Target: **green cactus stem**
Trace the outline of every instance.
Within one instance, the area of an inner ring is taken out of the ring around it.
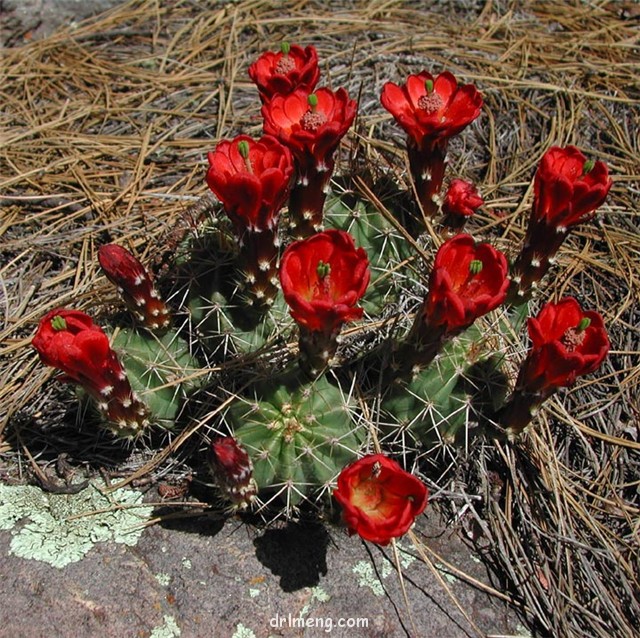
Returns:
[[[297,371],[286,373],[277,379],[254,386],[254,399],[240,398],[232,404],[225,416],[226,422],[251,456],[254,467],[254,477],[261,491],[281,493],[282,500],[293,506],[315,493],[328,490],[332,482],[345,465],[355,459],[361,446],[363,437],[352,417],[354,405],[341,389],[331,384],[325,376],[310,382],[301,382]]]
[[[203,383],[204,377],[200,364],[191,354],[187,343],[173,331],[157,336],[144,331],[125,329],[119,331],[112,341],[112,346],[118,353],[133,389],[148,408],[150,423],[163,429],[170,430],[174,429],[181,410],[190,393]]]
[[[387,424],[384,428],[387,437],[392,438],[400,431],[408,431],[421,445],[426,446],[439,442],[454,444],[468,443],[473,426],[487,426],[495,408],[503,402],[507,387],[506,379],[499,369],[502,357],[492,354],[492,347],[482,336],[480,328],[473,326],[465,332],[446,343],[426,366],[415,365],[409,378],[397,377],[395,382],[389,386],[381,404],[383,422]]]

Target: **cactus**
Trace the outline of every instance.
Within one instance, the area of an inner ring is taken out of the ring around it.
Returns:
[[[507,387],[506,379],[499,369],[503,359],[496,354],[477,326],[473,326],[459,336],[448,342],[429,364],[422,368],[418,366],[412,371],[410,379],[397,379],[384,395],[381,402],[381,423],[387,440],[392,441],[401,433],[407,433],[418,445],[429,449],[440,443],[451,445],[466,445],[486,427],[489,417],[502,401]]]
[[[132,387],[148,408],[150,422],[166,430],[173,430],[189,395],[201,385],[205,377],[199,363],[190,352],[188,345],[174,330],[160,336],[134,329],[121,329],[112,340],[112,345],[118,353]]]
[[[172,239],[173,263],[160,269],[173,291],[165,305],[145,268],[122,247],[101,247],[101,266],[120,289],[138,327],[117,330],[112,345],[90,318],[75,311],[53,311],[45,317],[42,333],[33,341],[44,362],[65,371],[64,380],[86,386],[115,435],[133,438],[150,426],[173,431],[189,417],[205,417],[191,431],[200,433],[210,447],[209,468],[220,496],[237,509],[256,508],[260,502],[290,517],[305,503],[325,503],[338,476],[349,463],[381,446],[406,458],[443,445],[466,445],[501,419],[519,431],[529,423],[520,413],[537,398],[548,352],[561,353],[575,364],[567,377],[545,379],[547,394],[598,366],[609,346],[593,313],[584,315],[598,328],[600,350],[595,354],[574,309],[566,315],[558,335],[548,329],[550,310],[532,327],[537,345],[516,396],[507,401],[502,337],[519,331],[527,307],[504,315],[487,330],[484,317],[506,301],[509,285],[507,259],[500,251],[463,233],[447,239],[436,253],[430,274],[420,272],[424,252],[433,252],[397,189],[382,202],[344,189],[352,176],[331,180],[337,146],[355,117],[355,104],[343,89],[310,91],[293,87],[291,94],[262,100],[266,134],[258,142],[243,134],[210,152],[207,184],[220,200],[220,207],[209,196]],[[387,82],[381,100],[407,132],[411,172],[425,219],[438,214],[448,140],[478,116],[482,99],[471,85],[457,87],[455,77],[445,72],[435,78],[427,73],[411,76],[408,90]],[[610,185],[604,166],[595,171],[570,171],[578,194],[591,187],[592,197],[575,212],[562,197],[555,220],[557,235],[565,215],[574,212],[581,223],[600,204]],[[317,81],[315,56],[286,61],[289,80],[301,75]],[[428,282],[428,293],[417,310],[412,326],[405,311]],[[447,202],[444,234],[453,234],[462,224],[451,225],[451,215],[464,209]],[[548,163],[551,177],[565,165],[562,149],[555,149]],[[351,474],[365,482],[379,478],[383,466],[374,460],[368,476],[352,469]],[[464,185],[465,207],[481,205],[472,185]],[[192,401],[192,394],[213,376],[212,366],[218,375],[213,384]],[[278,226],[282,206],[293,183],[287,218]],[[547,198],[535,191],[541,210],[547,216]],[[345,336],[344,324],[357,320],[357,329]],[[414,220],[406,230],[392,215]],[[518,258],[516,272],[522,279],[524,258]],[[82,347],[69,348],[69,340],[76,337]],[[95,357],[99,344],[105,363]]]
[[[354,421],[354,401],[324,376],[312,381],[300,381],[300,373],[295,370],[286,372],[276,379],[262,382],[252,388],[253,399],[240,398],[226,412],[225,421],[252,457],[254,468],[254,478],[261,489],[279,494],[283,503],[295,506],[305,497],[318,492],[326,492],[344,466],[355,459],[364,439],[363,433]]]

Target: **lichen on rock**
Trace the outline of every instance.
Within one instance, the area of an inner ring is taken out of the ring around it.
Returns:
[[[34,486],[12,486],[0,485],[0,529],[14,529],[9,552],[21,558],[38,560],[59,568],[82,559],[96,543],[109,541],[131,545],[136,544],[142,532],[140,524],[149,518],[153,508],[141,505],[143,495],[135,491],[123,488],[106,495],[98,482],[91,482],[87,488],[76,494],[49,494]]]

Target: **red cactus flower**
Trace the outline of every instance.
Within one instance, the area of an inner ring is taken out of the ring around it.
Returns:
[[[430,277],[430,287],[424,306],[423,322],[430,328],[440,328],[447,334],[455,334],[469,327],[475,320],[499,306],[505,299],[509,283],[507,278],[508,266],[506,258],[500,251],[485,243],[476,244],[470,235],[460,234],[445,242],[438,250]]]
[[[353,122],[356,112],[356,104],[342,87],[335,92],[321,87],[314,94],[300,88],[287,96],[278,95],[262,107],[265,132],[275,136],[293,152],[297,166],[297,180],[292,190],[289,205],[289,224],[295,238],[301,239],[321,230],[324,204],[328,185],[335,165],[334,154],[341,140]]]
[[[247,452],[234,437],[222,437],[212,442],[210,460],[213,472],[220,487],[226,497],[233,503],[241,508],[245,508],[254,500],[257,493],[257,486],[253,476],[253,465]]]
[[[60,380],[79,384],[96,400],[99,408],[112,423],[114,431],[125,436],[133,436],[148,424],[147,410],[132,390],[124,370],[110,344],[106,335],[99,326],[95,325],[89,316],[79,310],[55,309],[46,314],[41,320],[32,342],[33,347],[37,350],[44,364],[61,370],[64,374]]]
[[[428,497],[428,489],[418,478],[403,470],[396,462],[381,454],[373,454],[362,458],[343,469],[338,478],[334,496],[342,507],[342,515],[351,535],[355,533],[364,539],[385,546],[394,538],[404,535],[411,527],[416,519],[426,508]]]
[[[265,52],[250,66],[248,71],[252,81],[256,84],[262,101],[266,103],[278,94],[285,95],[299,89],[309,92],[313,91],[319,79],[320,73],[318,66],[318,58],[316,49],[312,46],[303,47],[283,43],[280,52]]]
[[[484,204],[484,200],[479,194],[476,188],[472,183],[459,179],[453,179],[450,184],[444,199],[442,209],[445,215],[461,217],[470,217]]]
[[[459,133],[469,124],[479,116],[482,105],[482,97],[475,87],[470,84],[459,86],[455,77],[449,72],[443,72],[434,78],[430,73],[424,71],[416,75],[410,75],[405,85],[399,86],[392,82],[388,82],[382,87],[381,104],[389,111],[419,149],[430,147],[438,138],[449,138]]]
[[[276,136],[280,141],[291,149],[301,167],[311,166],[321,172],[328,169],[332,156],[340,141],[352,124],[356,114],[356,102],[350,99],[343,87],[334,92],[327,88],[321,88],[311,94],[303,89],[299,89],[288,95],[278,95],[262,107],[265,133]]]
[[[285,299],[290,307],[292,317],[301,325],[309,330],[331,334],[340,328],[344,322],[360,318],[364,310],[355,306],[366,290],[370,279],[367,255],[363,248],[356,248],[352,237],[344,231],[331,229],[290,244],[283,255],[280,268],[280,279]]]
[[[159,330],[167,328],[171,322],[169,310],[154,286],[150,273],[146,269],[132,254],[122,247],[115,244],[108,244],[101,247],[98,252],[98,258],[102,269],[109,280],[121,290],[125,301],[133,314],[148,328],[152,330]]]
[[[482,97],[473,85],[458,86],[455,76],[448,72],[443,72],[434,78],[430,73],[424,71],[417,75],[410,75],[403,87],[390,82],[384,84],[381,96],[382,105],[388,110],[407,133],[407,146],[410,168],[419,201],[425,216],[432,217],[437,214],[440,201],[440,192],[444,178],[446,154],[449,138],[459,133],[479,115],[482,107]]]
[[[521,369],[517,385],[529,392],[538,392],[547,393],[560,387],[572,385],[578,377],[595,371],[601,364],[609,351],[609,342],[601,315],[593,311],[583,312],[578,302],[573,297],[567,297],[556,303],[547,303],[535,318],[528,318],[528,332],[533,344]]]
[[[528,297],[533,289],[548,271],[558,251],[572,228],[592,217],[598,207],[604,202],[612,183],[608,176],[608,168],[604,163],[587,161],[585,157],[576,147],[570,146],[564,148],[552,147],[545,153],[540,162],[534,180],[534,200],[523,247],[512,265],[513,282],[510,300],[516,303]]]
[[[536,220],[544,220],[547,225],[565,229],[588,220],[604,201],[612,184],[606,165],[600,161],[588,161],[578,148],[570,145],[564,148],[551,147],[543,156],[539,164],[534,181],[534,201],[532,215]]]
[[[290,151],[271,136],[263,136],[258,142],[245,135],[241,135],[230,141],[224,140],[219,143],[214,151],[208,154],[209,169],[205,178],[209,187],[222,203],[226,212],[235,224],[237,233],[241,236],[246,230],[257,232],[275,228],[280,210],[287,198],[294,167]]]

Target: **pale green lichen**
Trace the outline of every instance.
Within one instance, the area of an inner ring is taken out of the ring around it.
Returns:
[[[318,586],[312,588],[312,598],[320,602],[328,602],[331,597],[325,590]]]
[[[376,596],[384,596],[384,588],[381,580],[386,579],[389,575],[396,572],[395,568],[392,563],[386,561],[382,563],[380,569],[376,572],[371,562],[365,561],[360,561],[353,567],[352,571],[359,576],[358,586],[363,587],[369,587]],[[406,553],[406,549],[402,546],[401,542],[397,541],[397,545],[400,565],[403,570],[408,568],[411,564],[417,560],[412,554]]]
[[[255,598],[259,596],[261,592],[259,589],[249,589],[249,595],[251,598]]]
[[[165,587],[169,585],[171,580],[171,576],[169,574],[163,573],[159,573],[155,575],[155,577],[156,581],[161,585]]]
[[[135,546],[143,530],[141,524],[150,517],[153,508],[140,505],[142,497],[141,493],[126,489],[119,489],[107,495],[102,492],[98,483],[93,483],[77,494],[49,494],[34,486],[12,486],[0,485],[0,529],[11,529],[16,527],[10,546],[10,553],[22,558],[43,561],[59,569],[82,559],[96,543],[111,541]]]
[[[236,630],[231,638],[257,638],[254,632],[240,623],[236,626]]]
[[[442,574],[443,578],[450,584],[453,584],[457,582],[458,578],[454,575],[448,571],[446,569],[443,565],[439,563],[435,563],[434,565],[438,571]]]
[[[384,589],[381,580],[387,577],[393,570],[390,564],[386,562],[382,564],[381,569],[377,574],[371,562],[366,561],[359,561],[353,568],[353,572],[359,576],[359,580],[358,585],[361,587],[365,586],[370,588],[375,596],[384,596]]]
[[[153,629],[152,633],[150,634],[150,638],[177,638],[181,635],[181,631],[173,617],[169,615],[165,615],[163,618],[163,625],[160,626]]]

